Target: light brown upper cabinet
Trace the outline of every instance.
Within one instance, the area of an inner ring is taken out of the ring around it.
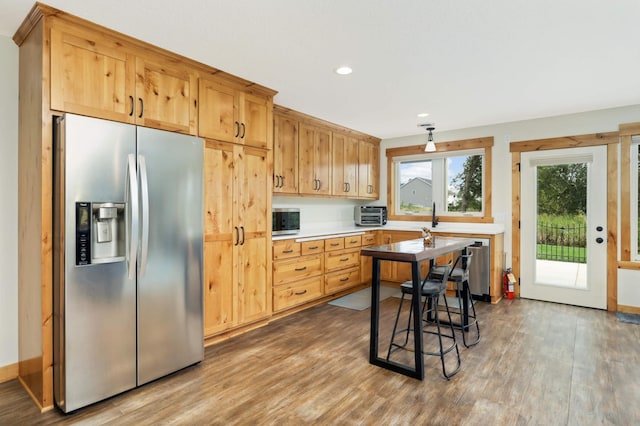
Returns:
[[[273,106],[269,99],[249,93],[243,91],[219,81],[200,78],[199,83],[199,135],[207,138],[266,149],[271,149],[271,139],[269,135],[272,130],[270,110]]]
[[[299,194],[326,195],[331,195],[332,143],[332,137],[331,133],[328,129],[303,123],[299,123],[299,154],[298,158],[299,178]]]
[[[379,199],[379,139],[278,105],[274,105],[274,139],[273,160],[274,164],[273,193],[312,195],[336,198]]]
[[[334,132],[333,135],[332,163],[333,169],[333,187],[332,194],[337,196],[354,197],[358,197],[358,153],[359,147],[358,140],[345,134]]]
[[[379,199],[379,184],[380,180],[379,173],[380,166],[379,163],[379,144],[361,140],[359,142],[359,155],[358,178],[358,197],[362,198]]]
[[[274,112],[274,139],[273,162],[274,171],[273,180],[273,193],[290,193],[294,194],[298,193],[298,124],[297,120]]]
[[[51,109],[113,120],[196,135],[197,123],[197,112],[196,73],[176,59],[159,55],[148,57],[140,50],[115,37],[80,26],[72,26],[60,21],[53,21],[51,28]]]

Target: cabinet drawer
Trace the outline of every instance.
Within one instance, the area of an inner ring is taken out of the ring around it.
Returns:
[[[362,241],[361,236],[357,235],[359,236],[349,236],[344,238],[344,242],[345,248],[361,247],[361,242]]]
[[[321,275],[323,272],[323,259],[322,255],[311,255],[283,261],[274,262],[274,267],[273,286],[302,279],[317,275]]]
[[[345,239],[344,237],[341,237],[337,238],[325,239],[325,251],[340,250],[344,249],[345,247],[344,245]]]
[[[375,234],[369,233],[371,234],[366,234],[362,236],[362,246],[367,246],[376,245],[377,239]]]
[[[278,311],[313,300],[322,296],[322,276],[316,277],[289,284],[278,286],[273,288],[273,310]]]
[[[354,268],[325,275],[325,294],[329,294],[358,285],[361,282],[360,277],[360,271],[359,267]]]
[[[306,255],[315,254],[324,252],[324,240],[317,240],[313,241],[307,241],[301,243],[301,254]]]
[[[341,251],[333,252],[329,252],[325,253],[325,271],[328,272],[354,267],[360,265],[360,251],[359,247],[354,249],[348,249]]]
[[[277,241],[273,243],[273,259],[276,260],[290,258],[300,256],[301,252],[301,244],[296,242],[293,240],[283,240],[281,241]]]

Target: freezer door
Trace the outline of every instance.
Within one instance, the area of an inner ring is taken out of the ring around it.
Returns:
[[[142,384],[198,362],[203,359],[203,191],[203,140],[194,137],[146,128],[138,128],[138,161],[141,186],[141,245],[138,270],[138,384]],[[148,203],[145,198],[148,188]]]
[[[76,202],[103,203],[125,203],[125,179],[128,154],[135,154],[135,128],[129,125],[73,115],[66,115],[56,121],[56,171],[57,193],[64,202],[59,212],[55,212],[56,221],[64,224],[56,237],[63,241],[64,254],[56,251],[55,263],[61,265],[62,272],[54,278],[54,385],[56,402],[64,412],[69,412],[136,386],[136,322],[135,279],[127,279],[126,262],[122,259],[108,263],[76,265]]]

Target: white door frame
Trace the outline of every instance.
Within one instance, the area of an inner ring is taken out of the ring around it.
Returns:
[[[521,297],[602,309],[607,309],[607,154],[607,146],[596,146],[525,152],[521,153],[521,166],[520,187],[521,201],[520,216],[521,220],[520,239],[520,268],[521,282],[520,293]],[[540,165],[563,164],[576,162],[584,162],[588,164],[587,201],[588,222],[587,227],[587,285],[585,289],[577,289],[558,286],[536,274],[536,226],[537,187],[536,168]],[[597,238],[603,239],[601,243],[595,243]],[[600,227],[598,232],[596,226]]]

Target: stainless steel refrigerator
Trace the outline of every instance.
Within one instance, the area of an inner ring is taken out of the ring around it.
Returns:
[[[54,389],[56,404],[66,413],[169,374],[203,359],[203,141],[195,137],[80,116],[67,114],[55,120],[54,207]]]

